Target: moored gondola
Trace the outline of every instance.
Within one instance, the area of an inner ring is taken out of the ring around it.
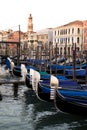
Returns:
[[[81,89],[83,90],[79,89],[81,90],[77,89],[79,90],[73,90],[72,88],[71,93],[69,92],[70,93],[63,95],[65,94],[61,93],[60,89],[61,89],[59,86],[59,82],[58,84],[58,88],[55,88],[55,94],[54,98],[55,96],[54,101],[55,105],[57,109],[58,110],[59,110],[66,113],[78,115],[87,116],[87,90]],[[66,94],[66,91],[65,92]]]
[[[69,97],[67,97],[63,96],[60,92],[56,90],[55,95],[56,95],[55,98],[54,102],[57,109],[62,111],[63,112],[71,114],[86,116],[87,116],[87,104],[85,103],[77,102],[77,99],[76,101],[71,99],[70,101]]]

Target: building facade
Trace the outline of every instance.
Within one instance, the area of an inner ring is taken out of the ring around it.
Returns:
[[[33,18],[31,14],[30,13],[28,20],[28,26],[27,30],[29,31],[27,31],[28,37],[28,47],[30,47],[35,50],[37,48],[38,44],[42,44],[43,46],[44,49],[46,45],[47,47],[51,41],[52,43],[53,41],[53,29],[52,28],[48,28],[41,30],[40,30],[36,32],[33,31]]]
[[[86,50],[87,52],[87,20],[83,22],[83,29],[84,41],[83,39],[84,45],[84,52]]]
[[[43,46],[43,50],[49,49],[49,46],[52,45],[53,47],[53,51],[55,54],[55,49],[57,49],[57,54],[60,55],[64,55],[66,51],[67,55],[73,56],[72,55],[72,50],[74,46],[75,43],[76,45],[76,50],[77,54],[79,52],[83,53],[83,51],[87,50],[87,20],[83,21],[79,21],[79,20],[71,22],[67,24],[60,26],[59,26],[55,28],[48,28],[41,30],[40,30],[36,32],[33,31],[33,18],[31,13],[28,18],[27,31],[28,32],[21,32],[20,30],[20,36],[21,50],[25,50],[23,52],[28,54],[29,50],[36,50],[39,45],[41,46],[41,45]],[[19,41],[19,30],[15,31],[14,31],[11,29],[7,30],[9,31],[4,31],[0,32],[0,40],[2,41],[15,42]],[[13,53],[13,50],[17,51],[17,47],[16,45],[8,44],[8,46],[11,50]],[[2,43],[0,46],[1,49],[5,50],[5,45]]]
[[[28,35],[28,44],[34,48],[34,49],[37,48],[38,45],[41,44],[43,45],[43,48],[45,48],[45,46],[49,46],[50,42],[53,42],[53,32],[52,28],[48,28],[46,29],[40,30],[36,32],[34,32]]]
[[[76,44],[76,48],[77,52],[80,51],[82,52],[84,49],[84,35],[85,37],[84,32],[84,21],[75,21],[71,22],[65,25],[57,27],[53,29],[53,44],[55,48],[56,44],[57,44],[58,53],[61,55],[64,55],[65,51],[65,46],[66,48],[66,53],[70,55],[72,55],[72,51],[74,44]]]

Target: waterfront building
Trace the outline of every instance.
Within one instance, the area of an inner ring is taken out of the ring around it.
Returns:
[[[0,31],[0,55],[6,55],[7,53],[7,45],[3,43],[5,42],[3,41],[7,41],[8,39],[8,37],[9,31],[5,31],[4,30]]]
[[[78,21],[74,21],[64,25],[57,27],[53,29],[53,46],[54,44],[55,48],[57,43],[58,54],[60,55],[64,55],[65,53],[65,48],[66,46],[66,51],[67,55],[71,55],[72,57],[72,50],[75,43],[76,45],[76,52],[79,53],[77,52],[82,52],[82,54],[84,50],[87,49],[86,47],[87,47],[86,43],[87,45],[87,21],[82,21],[76,20]]]
[[[31,14],[30,13],[28,20],[28,26],[27,30],[28,38],[28,47],[30,47],[35,50],[37,47],[39,43],[41,45],[42,43],[43,47],[44,48],[46,47],[44,46],[49,46],[49,44],[53,42],[53,29],[52,28],[48,28],[41,30],[40,30],[36,32],[33,31],[33,18]]]
[[[12,56],[17,55],[17,44],[21,44],[19,45],[21,50],[22,48],[23,50],[23,46],[22,42],[25,37],[25,33],[23,33],[23,32],[18,30],[16,31],[15,31],[11,29],[7,29],[9,30],[1,31],[0,34],[0,43],[1,41],[0,46],[0,54],[3,55],[8,55]]]
[[[87,52],[87,21],[86,19],[83,23],[83,30],[84,40],[83,38],[84,46],[84,52],[86,50]]]
[[[36,32],[34,32],[28,35],[28,39],[29,43],[30,46],[35,49],[35,47],[36,49],[39,44],[41,45],[42,43],[44,49],[46,46],[49,46],[50,42],[53,42],[53,32],[51,28],[47,28],[47,29],[40,30]]]
[[[33,50],[37,50],[38,45],[39,46],[42,46],[43,50],[47,50],[52,45],[53,49],[53,53],[55,57],[55,52],[57,52],[57,55],[64,56],[65,54],[65,52],[68,56],[72,56],[72,51],[75,43],[76,45],[76,53],[83,53],[86,49],[87,51],[87,20],[83,21],[78,20],[74,21],[71,22],[64,25],[59,26],[54,28],[47,28],[40,30],[36,31],[33,31],[33,19],[32,14],[29,14],[27,27],[27,31],[25,32],[23,32],[20,30],[13,31],[15,30],[9,29],[10,30],[0,32],[0,38],[2,41],[15,42],[19,41],[19,31],[20,31],[20,49],[21,49],[23,53],[30,54],[29,51]],[[8,46],[11,50],[12,53],[16,51],[17,50],[17,46],[16,45],[8,44]],[[0,49],[3,48],[4,51],[6,49],[4,44],[3,43],[0,45]]]

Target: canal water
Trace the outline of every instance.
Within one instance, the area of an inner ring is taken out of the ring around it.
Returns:
[[[18,98],[14,98],[13,93],[13,85],[11,84],[3,84],[5,85],[0,85],[0,90],[3,96],[3,100],[1,101],[0,102],[0,130],[52,130],[87,130],[87,118],[85,117],[77,116],[63,113],[59,111],[56,111],[56,109],[53,103],[44,102],[39,100],[36,96],[33,91],[29,90],[28,89],[25,85],[20,85],[19,88],[18,94]],[[9,75],[5,76],[6,80],[9,80],[8,76]],[[1,79],[3,78],[1,75]]]

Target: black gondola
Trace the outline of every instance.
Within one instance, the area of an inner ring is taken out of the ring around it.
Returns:
[[[57,109],[62,111],[63,112],[77,115],[87,116],[87,104],[80,103],[73,101],[72,101],[67,98],[63,96],[58,92],[56,90],[55,94],[55,98],[54,102]]]

